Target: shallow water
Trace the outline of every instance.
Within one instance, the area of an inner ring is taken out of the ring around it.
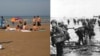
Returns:
[[[100,46],[81,46],[83,47],[71,49],[70,47],[66,47],[62,50],[64,51],[63,55],[66,56],[100,56]],[[56,54],[51,54],[51,56],[56,56]]]
[[[84,54],[80,54],[72,52],[63,56],[100,56],[100,53],[94,53]]]
[[[92,46],[82,47],[74,49],[70,49],[69,47],[65,47],[64,50],[64,56],[100,56],[100,27],[98,27],[98,24],[96,24],[94,29],[95,35],[92,39],[93,44],[97,46]],[[73,29],[68,30],[69,33],[71,38],[70,41],[77,41],[78,39],[78,38]],[[76,26],[73,24],[69,24],[71,25],[67,27],[71,28],[69,27],[75,27],[77,26],[78,28],[77,24]],[[54,55],[50,55],[52,56],[56,56],[56,53],[52,54]],[[83,48],[83,49],[82,50],[82,48]],[[54,48],[54,50],[55,50],[55,49]]]
[[[29,24],[33,24],[32,23],[33,16],[20,16],[18,17],[26,21],[28,25]],[[50,21],[50,17],[48,16],[39,16],[41,17],[41,21],[43,22],[40,23],[44,24],[45,23],[49,23]],[[4,16],[4,19],[7,21],[4,23],[12,25],[11,21],[10,21],[12,17],[12,16]],[[15,17],[16,17],[18,16],[13,16]]]
[[[68,51],[65,47],[66,50],[63,51],[67,53],[64,53],[64,56],[100,56],[100,47],[94,46],[86,46],[88,47],[85,46],[77,49],[69,50],[72,51],[68,53]]]

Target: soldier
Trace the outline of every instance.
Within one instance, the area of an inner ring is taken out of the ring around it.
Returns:
[[[70,24],[70,20],[69,19],[67,20],[68,24]]]
[[[78,43],[80,46],[82,41],[82,46],[84,44],[83,39],[84,35],[83,32],[84,28],[80,27],[81,28],[75,29],[75,33],[78,35],[79,39],[78,38]]]
[[[89,23],[89,27],[88,25],[89,29],[89,40],[90,44],[89,45],[93,44],[91,43],[91,39],[92,39],[94,35],[95,37],[94,27],[94,23]]]
[[[76,25],[76,19],[73,19],[74,24]]]
[[[100,28],[100,20],[98,20],[98,25]]]
[[[91,39],[91,37],[95,35],[94,30],[94,25],[95,24],[91,23],[91,21],[86,22],[88,23],[83,24],[84,30],[84,34],[86,39],[84,40],[86,40],[85,43],[86,45],[90,45],[91,41],[90,43]]]
[[[67,24],[66,26],[63,22],[59,22],[58,24],[60,28],[61,27],[63,30],[61,31],[63,31],[66,37],[66,40],[69,42],[70,37],[68,31],[69,28],[67,28]]]
[[[84,34],[84,39],[85,37],[84,41],[84,45],[88,45],[89,43],[89,28],[87,23],[85,22],[83,22]]]
[[[53,46],[55,43],[56,46],[57,56],[63,56],[63,46],[65,39],[64,34],[60,27],[58,27],[57,22],[58,21],[52,20],[51,22],[52,26],[51,39],[53,43]]]

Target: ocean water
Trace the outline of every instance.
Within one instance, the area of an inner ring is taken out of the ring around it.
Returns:
[[[6,24],[11,24],[10,18],[11,19],[13,17],[19,17],[24,20],[29,24],[33,24],[32,23],[33,16],[4,16],[5,21],[6,19]],[[42,21],[42,24],[49,23],[50,21],[50,16],[40,16]]]

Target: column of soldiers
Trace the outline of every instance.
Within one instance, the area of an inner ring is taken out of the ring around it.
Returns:
[[[96,19],[81,19],[77,20],[73,19],[73,21],[76,26],[77,23],[78,25],[80,21],[82,23],[82,27],[76,28],[77,29],[73,28],[68,28],[67,25],[66,25],[62,22],[57,22],[56,20],[52,20],[51,23],[52,26],[51,35],[52,46],[56,46],[57,56],[63,56],[63,47],[66,40],[69,41],[70,37],[68,31],[68,29],[74,29],[76,34],[77,34],[78,38],[78,43],[76,44],[81,45],[91,45],[90,42],[91,42],[91,38],[95,35],[94,31],[94,27],[96,22]],[[67,24],[70,24],[70,20],[66,21],[69,23]]]

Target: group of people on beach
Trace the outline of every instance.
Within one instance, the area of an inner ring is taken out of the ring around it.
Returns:
[[[33,22],[33,29],[36,31],[40,29],[41,23],[41,19],[38,15],[37,17],[35,16],[34,15]]]
[[[41,20],[40,16],[34,16],[32,20],[32,24],[31,25],[27,24],[28,23],[24,20],[16,20],[16,18],[12,18],[11,20],[12,24],[15,28],[16,31],[25,30],[33,31],[37,31],[41,29]],[[8,23],[5,27],[2,28],[4,28],[8,31],[9,30],[12,28]],[[33,27],[28,27],[31,26]],[[18,24],[15,24],[16,23]]]
[[[72,28],[68,28],[67,25],[66,25],[62,22],[57,22],[57,20],[52,20],[51,23],[52,27],[51,34],[51,42],[52,46],[56,46],[57,56],[63,56],[63,48],[67,40],[69,44],[69,42],[71,41],[69,41],[71,37],[70,36],[68,32],[69,29],[74,29],[75,32],[78,37],[78,39],[76,43],[75,42],[76,47],[78,44],[78,46],[83,45],[92,45],[91,42],[92,44],[91,40],[93,37],[94,35],[95,37],[94,27],[96,23],[100,21],[99,20],[97,21],[97,19],[77,19],[79,20],[73,19],[74,25],[78,24],[76,25],[78,25],[80,21],[82,24],[82,26],[77,28],[73,28],[72,26]],[[69,26],[70,24],[70,20],[68,18],[67,22]]]

